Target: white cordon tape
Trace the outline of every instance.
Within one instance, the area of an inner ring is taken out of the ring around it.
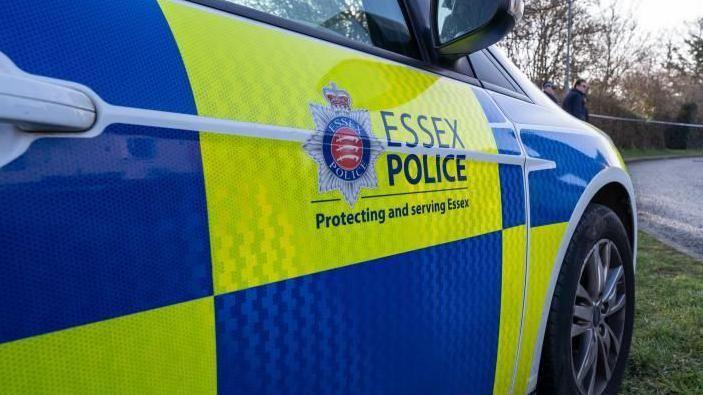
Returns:
[[[703,128],[703,124],[694,124],[673,122],[652,120],[641,119],[631,118],[627,118],[611,116],[595,114],[591,114],[590,117],[602,119],[623,121],[632,122],[636,122],[648,124],[668,125],[673,126],[680,126],[698,128]]]

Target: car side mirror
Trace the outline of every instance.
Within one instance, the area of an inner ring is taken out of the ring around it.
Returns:
[[[502,39],[515,25],[521,19],[524,8],[524,0],[433,0],[432,5],[433,33],[436,50],[441,57],[454,58],[472,53],[481,49],[488,47]]]

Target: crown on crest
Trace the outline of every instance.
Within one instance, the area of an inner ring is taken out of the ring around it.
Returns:
[[[351,100],[350,96],[347,91],[342,89],[338,89],[335,83],[332,83],[328,86],[323,88],[323,94],[325,98],[330,104],[333,109],[342,109],[351,110]]]

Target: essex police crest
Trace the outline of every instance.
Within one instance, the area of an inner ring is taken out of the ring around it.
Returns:
[[[371,132],[371,124],[368,111],[360,109],[351,110],[351,97],[345,90],[339,89],[334,83],[323,89],[323,94],[329,105],[309,104],[317,131],[303,144],[303,148],[318,164],[319,193],[339,190],[349,205],[353,206],[357,199],[361,188],[376,188],[378,184],[374,165],[379,154],[383,151],[383,147]]]

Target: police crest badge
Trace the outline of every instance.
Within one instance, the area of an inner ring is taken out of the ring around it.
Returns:
[[[351,108],[351,98],[349,93],[333,84],[323,89],[323,94],[329,105],[309,104],[315,125],[315,131],[302,146],[318,165],[318,189],[320,193],[339,190],[349,205],[353,206],[358,198],[361,188],[376,188],[378,183],[374,166],[377,159],[383,150],[383,144],[372,134],[370,117],[367,110]]]

